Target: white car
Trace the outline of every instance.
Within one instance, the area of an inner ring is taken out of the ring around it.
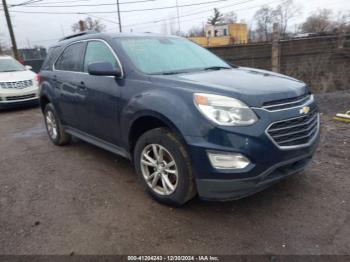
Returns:
[[[0,56],[0,109],[2,109],[20,106],[29,105],[33,105],[38,104],[38,97],[39,89],[38,80],[38,75],[31,71],[31,66],[24,66],[10,56]]]

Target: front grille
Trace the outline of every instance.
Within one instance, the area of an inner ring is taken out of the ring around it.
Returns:
[[[25,81],[8,82],[0,82],[0,87],[4,89],[23,89],[29,87],[33,85],[33,81],[31,80],[23,80]]]
[[[283,100],[278,100],[267,102],[264,103],[262,108],[263,108],[269,111],[274,111],[278,110],[287,109],[294,107],[300,106],[306,103],[308,100],[313,99],[313,96],[309,94],[304,94],[304,95],[292,98],[282,99]]]
[[[272,140],[282,149],[286,149],[289,147],[301,146],[309,144],[313,140],[317,134],[319,127],[319,116],[316,106],[309,114],[298,118],[288,119],[274,123],[267,129],[267,133]]]
[[[28,95],[18,96],[14,96],[6,97],[6,100],[9,101],[25,100],[26,99],[34,98],[37,96],[34,94],[30,94]]]

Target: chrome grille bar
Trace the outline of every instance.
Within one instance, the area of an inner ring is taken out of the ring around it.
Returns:
[[[314,99],[313,95],[307,95],[301,98],[295,98],[296,100],[289,102],[290,101],[282,103],[276,102],[277,103],[270,102],[268,105],[262,106],[262,108],[268,111],[276,111],[280,110],[291,109],[291,108],[301,106]]]
[[[29,87],[33,85],[33,81],[31,80],[22,80],[24,81],[8,82],[0,82],[0,88],[7,89],[23,89]]]
[[[280,135],[275,135],[273,136],[275,140],[276,139],[286,136],[293,135],[309,131],[312,129],[313,129],[317,126],[317,122],[314,123],[306,129],[305,130],[301,130],[297,131],[284,134]]]
[[[288,129],[289,129],[302,126],[307,125],[316,120],[317,119],[317,115],[314,116],[308,121],[304,123],[292,125],[290,126],[279,128],[274,128],[269,130],[269,132],[274,132],[283,130]],[[275,123],[279,123],[281,122],[277,122]]]
[[[267,128],[265,132],[275,145],[281,149],[290,149],[302,147],[310,145],[314,140],[317,136],[319,129],[319,114],[315,108],[308,116],[304,116],[280,121],[273,123]],[[282,125],[288,125],[280,128],[274,128],[274,126],[279,126]]]

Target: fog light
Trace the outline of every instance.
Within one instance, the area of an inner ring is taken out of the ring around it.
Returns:
[[[238,154],[226,154],[212,153],[208,152],[208,156],[210,160],[212,166],[217,169],[243,169],[249,165],[251,161],[241,154],[237,153]]]

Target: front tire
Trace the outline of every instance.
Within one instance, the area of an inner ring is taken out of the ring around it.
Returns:
[[[136,144],[134,152],[134,164],[137,173],[142,180],[148,193],[159,202],[169,205],[176,206],[181,206],[193,198],[196,194],[195,186],[190,163],[190,159],[184,146],[174,133],[165,128],[157,128],[147,132],[140,137]]]
[[[52,142],[56,145],[61,146],[65,145],[69,143],[71,139],[70,135],[66,133],[61,124],[54,108],[52,104],[50,103],[46,105],[44,112],[45,123],[47,132]]]

